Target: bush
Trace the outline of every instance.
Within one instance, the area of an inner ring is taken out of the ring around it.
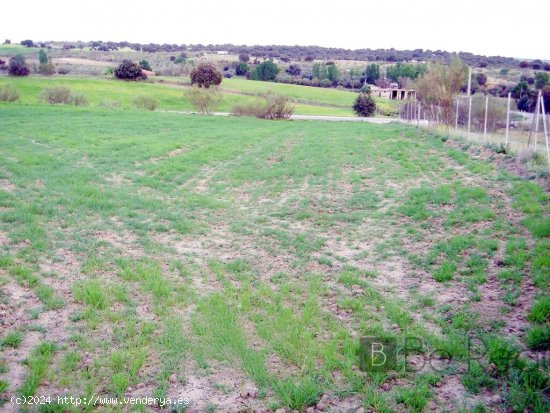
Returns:
[[[39,67],[38,72],[43,75],[51,75],[55,74],[55,67],[53,64],[49,63],[43,63],[45,64],[40,64]]]
[[[47,88],[42,92],[42,98],[46,103],[55,104],[69,104],[71,97],[71,92],[69,88],[60,86],[55,87]]]
[[[77,93],[73,94],[69,88],[61,86],[55,86],[57,87],[46,88],[42,93],[42,100],[47,103],[52,104],[58,105],[69,104],[77,106],[87,106],[88,102],[87,98],[81,93]]]
[[[119,79],[126,80],[143,80],[147,78],[147,77],[142,71],[141,67],[137,64],[129,60],[124,60],[114,71],[115,77]]]
[[[71,95],[70,100],[70,104],[74,105],[75,106],[88,106],[88,101],[86,97],[86,96],[81,93],[76,93]]]
[[[240,76],[244,76],[248,71],[249,70],[249,66],[245,63],[244,62],[240,62],[236,67],[236,75]]]
[[[151,67],[148,61],[146,60],[141,60],[139,63],[140,68],[144,70],[151,71],[152,71]]]
[[[292,64],[286,69],[286,73],[287,73],[292,76],[297,76],[301,74],[301,69],[298,65],[294,64]]]
[[[186,94],[192,105],[199,113],[206,114],[212,114],[218,107],[223,99],[223,97],[217,88],[206,88],[194,87]]]
[[[487,76],[483,73],[478,73],[476,77],[477,83],[481,86],[483,86],[487,84]]]
[[[219,85],[222,81],[222,77],[221,73],[217,70],[210,64],[202,63],[192,70],[191,75],[191,81],[192,85],[196,85],[200,88],[201,87],[208,88],[211,86],[215,86]]]
[[[23,46],[30,47],[28,48],[33,47],[35,46],[33,41],[31,40],[24,40],[19,43]]]
[[[139,96],[137,96],[133,101],[132,103],[135,108],[139,109],[143,109],[153,111],[158,107],[158,101],[155,99],[151,97],[143,95]]]
[[[365,117],[370,117],[374,115],[376,110],[376,104],[373,98],[370,93],[360,93],[357,97],[353,106],[353,109],[358,116]]]
[[[0,101],[5,102],[13,102],[17,101],[20,97],[20,95],[19,91],[12,86],[8,84],[5,84],[0,90]]]
[[[279,71],[278,67],[273,61],[269,60],[261,63],[254,69],[252,76],[252,80],[270,81],[274,80]]]
[[[249,55],[246,53],[243,52],[239,54],[239,61],[245,63],[249,61],[250,59]]]
[[[28,76],[29,72],[29,68],[26,65],[24,57],[20,53],[11,58],[9,62],[8,71],[9,69],[9,75],[16,76]]]
[[[286,96],[274,94],[269,91],[264,94],[259,96],[259,99],[253,103],[245,105],[237,105],[232,109],[232,113],[237,116],[254,116],[259,118],[272,120],[277,119],[289,119],[294,111],[294,107],[290,102],[288,97]]]
[[[71,69],[64,67],[61,68],[57,69],[57,73],[63,75],[65,75],[69,73]]]

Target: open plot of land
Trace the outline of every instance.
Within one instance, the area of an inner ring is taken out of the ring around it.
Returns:
[[[535,327],[544,335],[548,319],[547,291],[550,269],[550,227],[547,195],[534,183],[520,180],[492,166],[490,151],[451,145],[439,136],[406,126],[304,121],[272,122],[246,118],[224,118],[91,108],[39,106],[0,104],[0,301],[2,329],[0,357],[0,397],[40,395],[188,397],[192,404],[173,407],[172,411],[326,411],[343,412],[544,410],[545,371],[533,363],[549,340],[528,338]],[[408,337],[416,344],[387,371],[363,371],[358,354],[360,338],[368,335],[395,341],[402,351]],[[120,411],[120,406],[102,405],[102,411]],[[72,407],[73,411],[93,410],[99,406]]]

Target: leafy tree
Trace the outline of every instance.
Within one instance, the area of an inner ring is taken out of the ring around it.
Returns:
[[[34,47],[34,42],[31,40],[24,40],[19,43],[24,46],[31,48],[29,47]]]
[[[141,67],[137,64],[129,60],[124,60],[114,71],[115,77],[119,79],[126,80],[140,80],[148,78],[142,71]]]
[[[529,85],[526,81],[521,81],[512,89],[511,94],[512,92],[512,97],[517,100],[521,99],[524,95],[528,95],[530,94],[530,90]]]
[[[334,64],[330,64],[332,65],[327,65],[327,78],[333,83],[337,81],[339,77],[339,72],[337,66]]]
[[[286,69],[286,73],[293,76],[297,76],[301,74],[301,67],[296,64],[292,64]]]
[[[379,65],[375,64],[371,64],[366,67],[365,74],[366,82],[370,84],[375,84],[376,80],[380,79],[380,70]]]
[[[239,61],[242,62],[246,63],[249,62],[250,58],[248,54],[244,52],[243,52],[239,54]]]
[[[400,78],[409,78],[414,80],[418,77],[426,72],[427,68],[425,64],[417,64],[419,65],[397,63],[396,65],[387,67],[387,77],[394,81],[398,82]]]
[[[241,76],[245,76],[249,69],[248,63],[247,65],[245,62],[240,62],[236,67],[236,75]]]
[[[540,70],[542,66],[543,62],[539,59],[537,59],[531,62],[532,69],[533,68],[535,70]]]
[[[9,39],[5,39],[4,44],[11,44],[11,40]]]
[[[139,64],[140,68],[144,70],[151,71],[152,71],[151,67],[148,61],[144,59],[139,62]]]
[[[537,72],[535,75],[535,88],[537,89],[541,89],[545,86],[550,83],[550,77],[548,73],[542,72]]]
[[[42,64],[47,64],[48,62],[48,57],[44,50],[42,49],[40,49],[39,54],[39,63]]]
[[[527,68],[529,65],[530,64],[526,61],[520,61],[519,66],[521,68]]]
[[[357,97],[353,106],[353,109],[358,116],[365,117],[370,117],[374,115],[376,110],[376,104],[371,94],[369,93],[360,93]]]
[[[328,74],[327,65],[323,63],[314,63],[312,66],[312,77],[321,80],[327,79],[328,78]]]
[[[8,74],[14,76],[27,76],[29,73],[29,69],[26,65],[25,59],[24,59],[23,55],[19,54],[11,58],[9,62],[8,69]]]
[[[445,65],[437,63],[430,64],[427,68],[427,72],[419,78],[418,82],[417,93],[420,100],[426,105],[440,106],[442,110],[441,117],[446,124],[451,124],[454,118],[454,114],[452,105],[453,97],[460,93],[463,84],[467,78],[467,68],[459,58],[454,58],[449,65]]]
[[[268,60],[261,63],[255,68],[253,78],[254,80],[271,81],[275,79],[277,74],[278,74],[279,70],[278,66],[271,60]]]
[[[191,83],[200,87],[208,88],[211,86],[216,86],[221,83],[223,78],[221,73],[217,70],[210,64],[202,63],[192,70],[191,75]]]

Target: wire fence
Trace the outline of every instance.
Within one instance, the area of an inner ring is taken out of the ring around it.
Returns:
[[[535,112],[531,113],[515,111],[511,109],[511,95],[508,99],[495,97],[488,95],[469,96],[457,97],[452,100],[434,105],[424,104],[420,101],[410,100],[401,104],[399,115],[401,121],[427,127],[439,129],[445,128],[448,132],[479,143],[495,145],[501,147],[508,152],[521,153],[526,151],[537,152],[548,158],[548,164],[550,169],[550,156],[549,115],[545,113],[544,102],[539,94]]]

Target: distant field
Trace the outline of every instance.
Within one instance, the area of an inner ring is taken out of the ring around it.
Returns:
[[[132,108],[132,102],[137,96],[144,95],[154,97],[159,103],[159,109],[170,110],[192,111],[194,109],[185,95],[186,88],[165,84],[145,82],[127,82],[102,78],[74,78],[57,76],[59,77],[34,77],[22,78],[0,77],[0,87],[4,84],[8,83],[19,89],[22,95],[20,102],[24,104],[36,104],[41,103],[41,93],[45,88],[55,86],[65,86],[76,92],[83,93],[88,99],[92,106],[118,106],[122,108]],[[353,116],[351,108],[319,106],[299,103],[296,107],[295,114],[314,115]],[[228,112],[236,105],[254,101],[254,96],[235,93],[225,93],[223,101],[218,110]]]
[[[36,48],[30,48],[23,46],[15,44],[11,45],[8,45],[0,44],[0,57],[5,56],[11,56],[17,54],[37,54],[40,49]]]

